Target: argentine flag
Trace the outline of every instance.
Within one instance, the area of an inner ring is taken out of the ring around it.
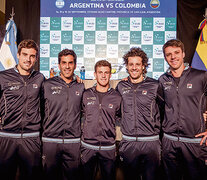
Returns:
[[[207,20],[205,19],[200,23],[199,28],[201,31],[201,32],[196,49],[196,51],[195,51],[191,66],[196,69],[204,70],[207,71]]]
[[[13,18],[12,18],[7,22],[6,27],[6,33],[0,49],[0,71],[14,67],[18,62],[17,55],[17,48],[16,39],[17,29],[15,24],[13,20]]]

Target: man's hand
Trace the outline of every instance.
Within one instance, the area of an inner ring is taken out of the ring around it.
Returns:
[[[201,146],[204,142],[205,143],[207,147],[207,131],[196,135],[195,137],[202,137],[203,136],[202,140],[201,140],[200,144]]]
[[[203,138],[202,139],[200,143],[201,146],[204,142],[205,143],[207,147],[207,129],[206,132],[201,133],[196,135],[195,137],[201,137]],[[203,117],[206,125],[207,122],[207,112],[206,110],[203,114]],[[204,137],[202,137],[202,136],[203,136]]]
[[[128,77],[124,77],[126,78],[121,79],[121,81],[127,81],[128,79]],[[207,114],[206,115],[207,117]]]
[[[203,117],[206,124],[207,121],[207,112],[206,110],[203,114]]]
[[[80,77],[76,75],[76,79],[78,83],[83,83],[83,81],[84,80],[80,79]]]

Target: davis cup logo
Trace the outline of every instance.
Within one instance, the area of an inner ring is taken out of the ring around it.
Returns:
[[[155,9],[159,7],[160,5],[160,1],[158,0],[151,0],[150,5],[153,9]]]
[[[57,8],[63,8],[65,4],[64,0],[56,0],[56,3],[55,4]]]

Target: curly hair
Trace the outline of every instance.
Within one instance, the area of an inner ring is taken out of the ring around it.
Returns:
[[[137,56],[142,58],[142,63],[144,67],[143,74],[146,74],[147,73],[147,69],[145,68],[147,68],[149,64],[148,63],[148,59],[147,55],[141,48],[137,47],[132,47],[123,57],[124,63],[127,67],[128,63],[128,58],[131,57],[135,57]]]

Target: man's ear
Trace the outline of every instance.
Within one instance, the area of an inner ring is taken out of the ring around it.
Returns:
[[[94,76],[96,80],[97,79],[96,72],[94,72]]]
[[[183,52],[183,60],[185,57],[185,52]]]

